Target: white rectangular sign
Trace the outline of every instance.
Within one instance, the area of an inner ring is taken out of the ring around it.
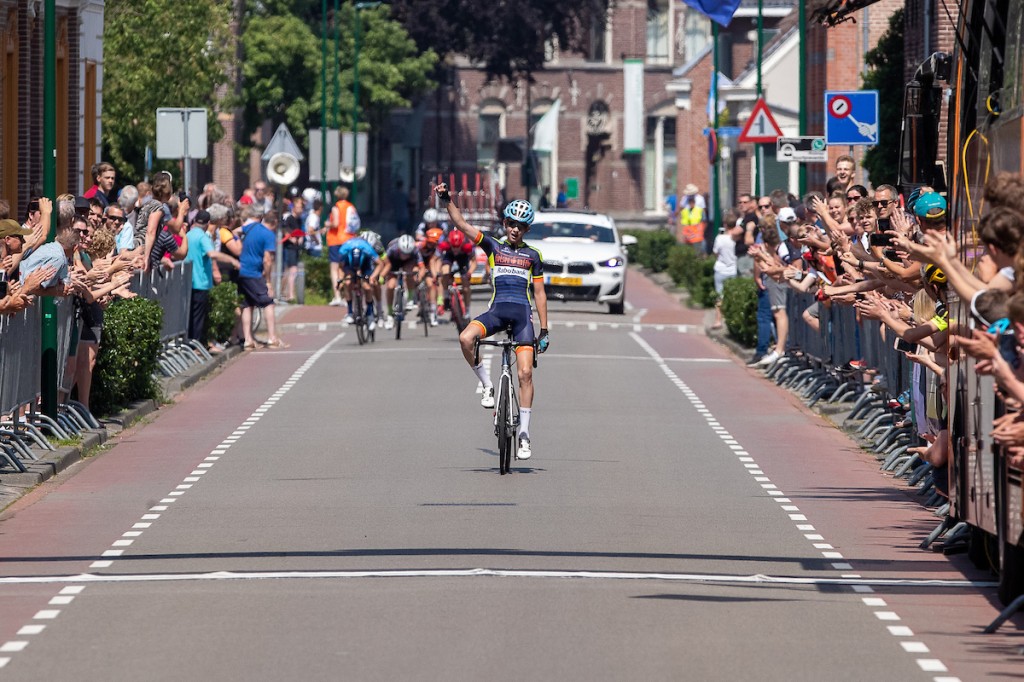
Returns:
[[[644,145],[645,130],[644,103],[644,63],[642,59],[625,59],[623,69],[624,75],[623,134],[623,153],[630,154],[642,153]]]
[[[156,112],[156,157],[163,159],[206,159],[208,154],[207,127],[207,110],[203,108],[158,108]]]
[[[340,180],[340,138],[338,129],[328,129],[327,133],[326,166],[326,182],[336,182]],[[308,133],[309,143],[309,181],[314,182],[321,182],[321,166],[322,142],[321,129],[309,129]]]

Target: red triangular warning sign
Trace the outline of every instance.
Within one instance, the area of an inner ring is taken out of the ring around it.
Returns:
[[[763,97],[758,97],[752,112],[739,138],[740,143],[774,143],[778,138],[783,136],[782,132],[770,111]]]

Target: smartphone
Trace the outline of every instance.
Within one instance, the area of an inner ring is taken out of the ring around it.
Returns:
[[[858,301],[862,301],[866,300],[866,295],[862,292],[859,292],[855,293],[855,300]]]
[[[894,348],[897,352],[912,353],[916,351],[916,345],[901,338],[897,337],[894,344]]]
[[[1008,334],[1000,334],[998,337],[998,345],[1000,354],[1005,361],[1015,370],[1019,368],[1021,362],[1020,355],[1018,351],[1016,339],[1014,334],[1010,333]]]
[[[893,236],[884,232],[876,232],[869,235],[869,244],[873,247],[881,247],[888,248],[893,246]]]

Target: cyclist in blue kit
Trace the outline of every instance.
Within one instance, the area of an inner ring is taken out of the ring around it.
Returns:
[[[474,348],[477,340],[491,335],[511,325],[515,341],[524,344],[516,349],[517,369],[520,391],[519,459],[528,459],[531,454],[529,430],[534,390],[532,379],[534,341],[538,344],[538,352],[545,352],[549,343],[546,293],[544,289],[541,252],[522,242],[534,219],[534,209],[527,200],[514,200],[505,207],[503,216],[506,238],[499,241],[468,223],[452,201],[446,183],[441,183],[434,188],[437,195],[446,205],[453,225],[487,254],[491,271],[492,295],[488,310],[473,320],[459,336],[463,355],[484,387],[481,406],[492,409],[495,404],[493,385],[482,364],[474,365]],[[532,317],[532,301],[536,303],[541,330],[535,339]]]

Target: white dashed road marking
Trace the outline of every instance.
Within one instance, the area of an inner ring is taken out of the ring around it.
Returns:
[[[699,415],[703,416],[714,432],[723,440],[723,444],[736,455],[749,473],[758,475],[757,480],[768,495],[772,497],[793,522],[807,522],[807,517],[794,505],[790,504],[790,499],[764,476],[762,471],[751,467],[757,463],[718,422],[695,393],[676,375],[657,351],[638,334],[635,330],[629,334],[655,361],[666,376],[688,399]],[[916,658],[916,663],[924,672],[946,672],[947,668],[940,660],[931,658]],[[823,542],[816,542],[811,545],[822,554],[822,558],[832,560],[845,558],[841,552],[835,551],[831,544]],[[879,621],[900,621],[899,615],[889,610],[877,610],[873,613]],[[909,653],[926,653],[927,649],[924,644],[915,642],[915,647],[902,647]],[[863,593],[873,591],[869,583],[852,584],[854,592]],[[834,570],[852,570],[852,564],[845,562],[835,562],[830,564]],[[796,528],[801,531],[816,531],[815,526],[805,523],[797,523]],[[865,604],[873,608],[886,605],[884,600],[878,599],[870,602],[865,598]],[[951,682],[957,678],[933,678],[933,682]],[[860,575],[850,574],[843,579],[859,579]],[[824,540],[819,533],[813,533],[813,540]]]
[[[343,331],[318,350],[262,405],[255,410],[229,437],[223,441],[185,478],[184,483],[179,485],[155,506],[142,515],[140,521],[132,525],[133,530],[122,533],[121,538],[137,538],[157,520],[170,504],[202,478],[228,449],[270,410],[280,397],[287,393],[314,363],[318,360],[338,341],[345,336]],[[71,580],[66,579],[55,582],[71,582],[80,583],[65,587],[48,602],[52,606],[67,606],[84,590],[84,583],[93,582],[86,574]],[[135,540],[117,539],[112,544],[112,548],[101,553],[102,559],[91,562],[90,568],[96,569],[112,567],[114,558],[123,556],[125,547],[131,545]],[[28,646],[30,640],[14,640],[0,643],[0,653],[9,654],[21,652]],[[37,623],[24,625],[18,632],[18,636],[38,635],[44,631],[45,625]],[[45,609],[37,612],[33,618],[34,621],[57,619],[61,609]],[[13,659],[9,656],[0,656],[0,668],[6,667]]]

